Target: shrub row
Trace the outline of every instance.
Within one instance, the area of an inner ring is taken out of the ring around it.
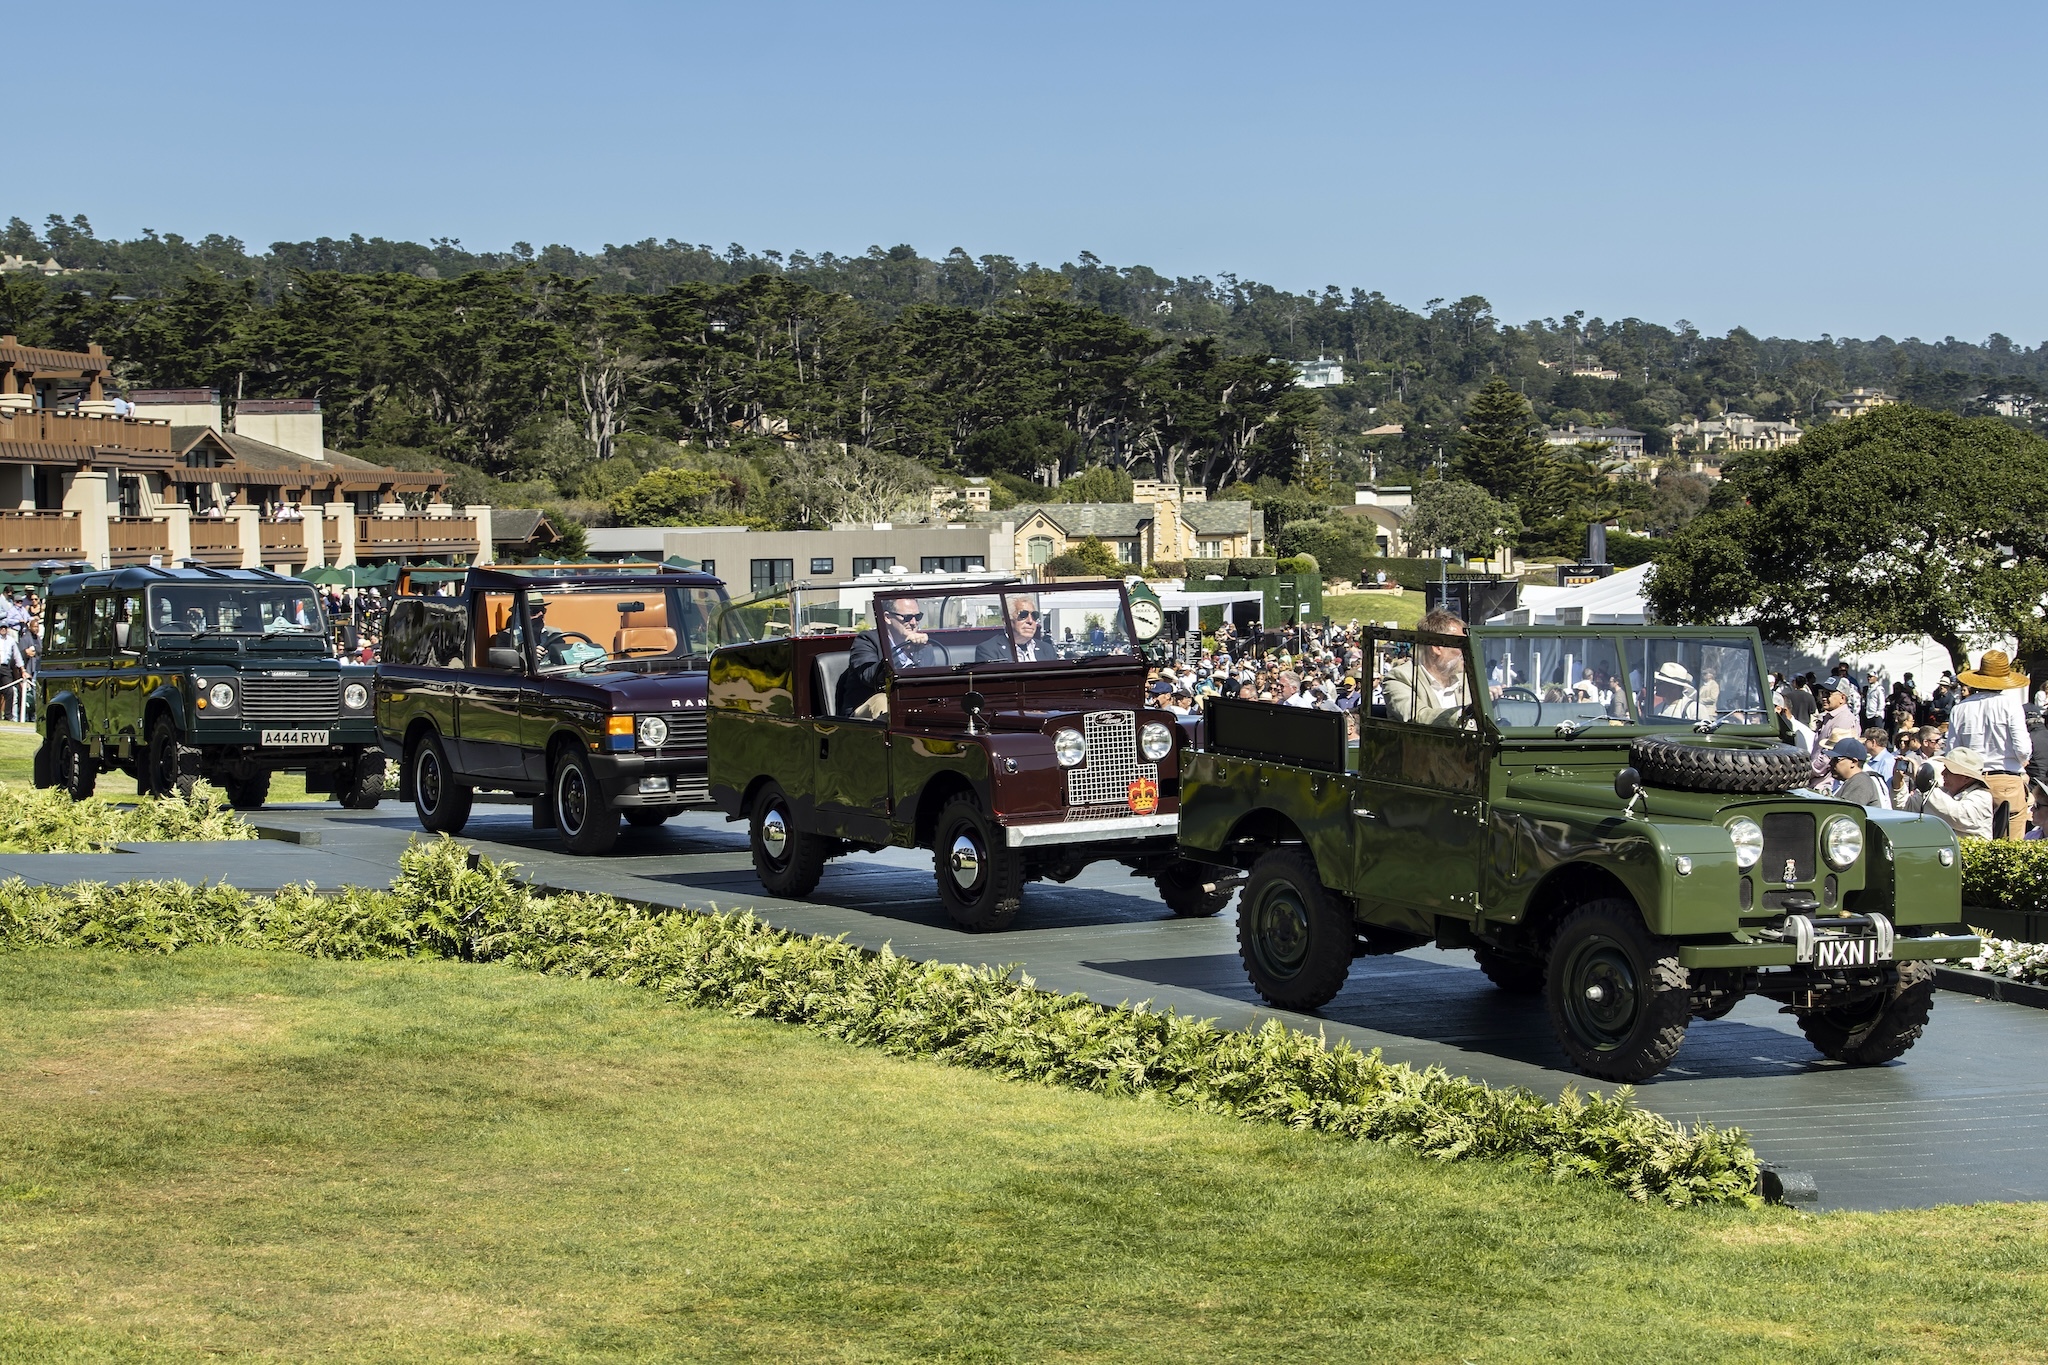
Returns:
[[[2019,982],[2032,983],[2048,982],[2048,945],[1994,937],[1977,929],[1982,941],[1982,950],[1978,956],[1964,960],[1962,965],[1970,969]]]
[[[240,840],[255,838],[255,831],[231,809],[223,793],[202,782],[191,798],[144,798],[131,805],[115,804],[97,797],[77,802],[64,792],[0,783],[0,845],[12,851],[35,853],[107,852],[123,842]]]
[[[2048,840],[2021,841],[1962,839],[1962,904],[2021,913],[2048,913]]]
[[[1556,1178],[1596,1178],[1639,1200],[1673,1204],[1754,1204],[1759,1165],[1741,1131],[1679,1125],[1636,1106],[1629,1090],[1546,1101],[1526,1090],[1494,1088],[1433,1069],[1421,1071],[1270,1023],[1255,1032],[1231,1031],[1168,1011],[1099,1005],[1079,995],[1054,996],[1015,972],[919,962],[772,928],[747,915],[653,911],[599,895],[536,895],[501,865],[475,858],[446,838],[409,848],[390,892],[348,889],[329,897],[292,889],[271,897],[170,883],[36,887],[14,880],[0,887],[0,949],[64,946],[169,952],[202,943],[285,950],[342,959],[438,956],[507,963],[538,972],[632,982],[688,1005],[798,1024],[849,1042],[1105,1095],[1143,1096],[1208,1112],[1389,1143],[1440,1161],[1485,1158],[1531,1163]]]

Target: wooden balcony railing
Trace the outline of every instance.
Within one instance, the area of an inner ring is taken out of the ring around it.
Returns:
[[[299,559],[305,555],[306,543],[303,522],[262,522],[260,526],[260,543],[265,562],[271,562],[274,558]]]
[[[168,557],[170,552],[169,521],[137,517],[109,518],[107,525],[110,563],[115,566],[146,564],[152,556]]]
[[[84,551],[78,514],[70,511],[0,511],[0,564],[18,567],[46,559],[79,559]]]
[[[192,555],[213,567],[238,567],[241,562],[241,546],[237,521],[196,518],[189,522]]]
[[[171,448],[170,424],[160,419],[140,419],[45,409],[22,411],[0,410],[0,441],[27,441],[84,447],[103,446],[142,452],[169,452]]]
[[[452,554],[475,554],[479,552],[476,519],[468,517],[440,517],[407,516],[390,518],[358,517],[356,553],[362,559],[390,556],[438,556]]]

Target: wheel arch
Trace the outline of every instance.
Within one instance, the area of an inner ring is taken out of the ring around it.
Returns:
[[[47,739],[51,731],[51,724],[54,720],[72,740],[83,741],[82,722],[76,694],[68,691],[55,696],[40,709],[44,720],[43,728]]]
[[[982,794],[975,784],[961,773],[946,771],[934,775],[919,792],[913,823],[915,846],[930,847],[935,837],[939,815],[950,801],[963,793],[973,795],[979,800]]]
[[[1604,899],[1620,899],[1636,909],[1639,918],[1642,914],[1640,899],[1622,878],[1612,870],[1592,861],[1568,862],[1550,871],[1529,895],[1521,918],[1510,936],[1525,946],[1541,950],[1550,940],[1558,924],[1577,906]]]
[[[1248,870],[1267,850],[1284,845],[1300,845],[1307,849],[1308,840],[1298,825],[1285,813],[1270,807],[1256,807],[1239,816],[1230,828],[1219,852],[1236,866]]]
[[[158,717],[168,716],[181,735],[189,735],[192,729],[186,716],[183,696],[174,686],[165,686],[156,690],[146,699],[142,721],[142,738],[146,742],[153,733]]]

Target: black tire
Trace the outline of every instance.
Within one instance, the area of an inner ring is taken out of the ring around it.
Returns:
[[[434,833],[459,834],[466,825],[472,811],[474,788],[458,781],[438,735],[429,731],[415,747],[408,760],[412,769],[412,785],[416,815],[423,828]]]
[[[1655,1076],[1676,1057],[1692,1015],[1689,984],[1674,941],[1651,935],[1633,903],[1620,897],[1592,901],[1571,912],[1559,926],[1549,953],[1545,994],[1553,1026],[1563,1050],[1580,1071],[1600,1079],[1633,1084]]]
[[[267,801],[271,779],[271,773],[262,772],[243,779],[229,778],[225,780],[224,788],[232,808],[239,810],[259,810]]]
[[[1630,762],[1646,785],[1682,790],[1742,794],[1783,792],[1807,785],[1813,776],[1808,757],[1792,746],[1776,745],[1760,748],[1737,748],[1714,744],[1705,737],[1687,739],[1663,734],[1636,738],[1630,744]]]
[[[1854,1066],[1878,1065],[1898,1059],[1915,1044],[1928,1022],[1936,988],[1933,964],[1909,961],[1898,965],[1897,978],[1883,994],[1848,1006],[1803,1014],[1798,1021],[1806,1037],[1824,1056]]]
[[[624,819],[628,825],[638,828],[655,828],[664,824],[669,817],[670,812],[645,808],[630,808],[623,811]]]
[[[1162,899],[1177,918],[1206,918],[1215,916],[1227,906],[1239,887],[1240,875],[1223,869],[1187,861],[1178,861],[1154,878],[1155,885]]]
[[[197,775],[184,771],[184,760],[196,751],[182,743],[176,725],[168,715],[159,715],[150,733],[147,753],[144,786],[147,793],[155,797],[189,799],[199,779]]]
[[[586,757],[578,750],[564,747],[560,752],[551,775],[549,795],[556,824],[569,851],[582,855],[599,855],[610,851],[616,843],[620,827],[618,814],[608,804]]]
[[[94,794],[98,772],[96,761],[87,753],[83,744],[66,733],[59,736],[53,770],[53,783],[76,800],[87,800]]]
[[[827,841],[817,834],[797,829],[790,804],[780,787],[770,783],[757,796],[749,817],[749,843],[757,878],[769,894],[797,900],[810,894],[819,883],[827,858]]]
[[[52,728],[46,731],[42,743],[37,747],[32,760],[32,783],[36,789],[48,789],[57,785],[56,771],[57,742],[62,731]]]
[[[343,809],[370,810],[376,808],[385,794],[385,757],[380,748],[359,753],[342,773],[334,796]]]
[[[964,793],[953,797],[942,810],[935,827],[934,850],[935,877],[942,904],[957,925],[974,933],[1005,930],[1020,912],[1025,863],[1020,853],[1006,846],[1002,828],[982,811],[977,797]]]
[[[1543,994],[1547,978],[1546,965],[1541,959],[1514,953],[1482,943],[1474,948],[1475,958],[1481,971],[1495,987],[1508,994],[1533,997]]]
[[[1312,857],[1300,847],[1269,850],[1255,864],[1241,896],[1238,918],[1239,956],[1258,995],[1276,1007],[1305,1011],[1319,1008],[1335,996],[1346,982],[1359,934],[1347,909],[1322,885]]]

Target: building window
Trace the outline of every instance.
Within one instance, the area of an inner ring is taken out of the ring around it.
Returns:
[[[1227,558],[1228,542],[1221,539],[1201,539],[1198,543],[1198,558],[1213,559]]]
[[[794,580],[793,559],[756,559],[751,561],[751,589],[756,592],[766,592],[790,583]]]
[[[1134,565],[1139,562],[1139,543],[1134,540],[1118,540],[1116,544],[1117,558],[1123,564]]]
[[[834,571],[834,559],[826,557],[813,557],[810,561],[810,573],[817,575],[831,575]]]
[[[853,573],[856,578],[875,573],[887,573],[894,567],[894,557],[855,557],[852,561]]]
[[[1054,556],[1054,542],[1050,537],[1032,537],[1027,544],[1027,555],[1029,564],[1035,567],[1044,565]]]
[[[985,567],[985,560],[983,555],[957,555],[953,556],[921,556],[921,572],[963,573],[971,571],[982,571]]]

